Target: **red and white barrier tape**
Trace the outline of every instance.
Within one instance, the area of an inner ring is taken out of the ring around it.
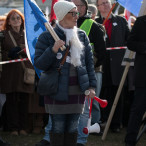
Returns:
[[[127,49],[127,47],[125,46],[123,47],[116,47],[106,48],[106,50],[116,50],[123,49]]]
[[[4,61],[0,62],[0,64],[2,64],[12,63],[17,62],[26,61],[30,60],[27,58],[21,58],[23,59],[18,59],[14,60]]]
[[[30,60],[27,58],[21,58],[23,59],[18,59],[14,60],[4,61],[0,62],[0,64],[4,64],[18,62]],[[106,50],[114,50],[123,49],[127,49],[127,47],[112,47],[110,48],[106,48]]]

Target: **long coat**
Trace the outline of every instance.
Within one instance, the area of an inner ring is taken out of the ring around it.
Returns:
[[[34,85],[27,84],[23,82],[24,74],[24,70],[22,66],[21,62],[16,62],[18,63],[10,63],[2,65],[2,72],[0,84],[1,86],[1,93],[22,92],[25,93],[32,93],[34,90]],[[9,58],[8,55],[9,51],[13,48],[15,48],[15,47],[11,39],[7,30],[3,32],[5,37],[3,41],[2,42],[2,60],[5,61],[12,60],[12,58]],[[17,33],[11,29],[11,33],[15,40],[18,46],[24,46],[24,31],[22,30],[21,29],[20,33]],[[25,61],[25,66],[29,68],[33,68],[33,67],[29,61]],[[28,56],[24,53],[20,55],[24,58]],[[18,59],[19,57],[15,58],[13,59]],[[22,49],[24,49],[23,47]]]
[[[135,86],[138,87],[143,87],[145,86],[146,88],[146,14],[145,16],[139,17],[137,19],[135,23],[128,39],[128,41],[127,45],[129,49],[136,52],[135,63],[134,69],[135,71]]]
[[[118,85],[119,85],[124,69],[121,65],[125,52],[125,50],[113,50],[109,51],[106,51],[106,58],[103,67],[103,73],[104,71],[103,78],[103,86]],[[120,16],[114,15],[112,14],[111,20],[112,22],[112,28],[111,39],[110,41],[108,37],[106,37],[106,47],[117,47],[126,46],[127,38],[128,40],[129,31],[128,24],[125,18],[124,18]],[[103,19],[100,17],[96,19],[97,22],[102,24],[103,23]]]

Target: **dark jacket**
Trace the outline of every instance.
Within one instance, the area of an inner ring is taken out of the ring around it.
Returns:
[[[24,83],[24,70],[22,66],[21,62],[14,62],[16,63],[12,63],[4,64],[2,66],[2,72],[0,84],[1,86],[1,93],[7,93],[18,92],[29,93],[33,93],[34,91],[34,85],[32,85]],[[16,48],[11,39],[7,30],[6,30],[2,33],[4,33],[4,38],[2,42],[2,60],[5,61],[16,59],[19,59],[18,55],[17,57],[10,58],[12,57],[9,56],[9,52],[13,49],[13,50]],[[25,47],[24,37],[24,31],[22,30],[18,33],[11,29],[10,28],[11,33],[15,40],[18,46],[18,48],[22,49]],[[30,61],[24,61],[26,67],[34,69]],[[26,58],[28,56],[24,53],[21,54],[23,58]],[[24,46],[23,48],[20,47],[23,46]]]
[[[119,84],[121,80],[122,74],[123,76],[124,67],[122,66],[121,65],[125,52],[125,50],[112,50],[110,51],[106,51],[106,58],[104,62],[103,69],[104,74],[103,75],[103,86],[119,85]],[[128,23],[127,23],[126,19],[120,16],[114,15],[112,13],[112,17],[111,20],[113,25],[112,26],[112,31],[111,38],[110,42],[108,37],[106,37],[106,47],[117,47],[126,46],[127,41],[129,33]],[[96,19],[97,22],[102,24],[103,23],[103,19],[100,17]]]
[[[135,86],[138,87],[143,87],[145,86],[146,88],[146,16],[141,16],[143,17],[138,17],[135,23],[128,39],[128,41],[127,45],[129,49],[136,52],[135,63],[134,67],[135,73]]]
[[[84,32],[80,30],[78,30],[78,35],[80,40],[83,44],[85,46],[83,52],[81,59],[82,66],[78,67],[77,68],[78,80],[80,87],[81,91],[83,92],[89,88],[89,87],[96,88],[96,81],[94,69],[93,60],[93,56],[91,51],[91,47],[89,43],[89,41]],[[51,69],[56,68],[59,66],[60,59],[57,59],[56,56],[57,54],[52,51],[52,48],[54,44],[54,40],[50,34],[49,32],[43,32],[45,33],[41,34],[36,45],[36,48],[34,62],[36,67],[42,70],[46,71]],[[59,90],[57,94],[55,95],[53,95],[66,100],[67,100],[68,96],[68,90],[69,74],[69,70],[70,64],[66,62],[65,62],[61,70],[61,75],[59,81]],[[60,39],[64,41],[66,40],[64,33],[57,25],[55,29],[55,30]],[[65,51],[61,51],[59,48],[59,52],[64,56]]]
[[[105,53],[106,49],[105,46],[105,42],[104,38],[105,34],[103,27],[102,28],[101,24],[94,22],[92,25],[90,32],[88,38],[89,36],[90,43],[93,43],[94,44],[94,48],[95,54],[94,54],[97,59],[96,63],[95,64],[95,68],[98,67],[103,64],[103,62],[105,58]],[[85,20],[86,19],[91,19],[87,16],[83,16],[85,17],[80,17],[77,22],[78,28],[80,27]]]

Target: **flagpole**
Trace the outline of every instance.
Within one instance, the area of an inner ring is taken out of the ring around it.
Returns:
[[[129,58],[128,56],[129,60],[126,64],[124,72],[119,86],[118,90],[116,94],[115,99],[113,103],[112,107],[108,120],[106,124],[106,126],[104,130],[103,137],[102,135],[102,140],[105,140],[109,127],[111,123],[112,118],[116,108],[120,95],[125,81],[130,65],[132,57],[133,59],[134,52],[132,51],[130,51]]]
[[[50,33],[54,39],[56,41],[60,40],[60,39],[53,29],[49,22],[44,23],[45,25],[45,26]],[[63,51],[66,49],[65,46],[62,46],[61,49]]]

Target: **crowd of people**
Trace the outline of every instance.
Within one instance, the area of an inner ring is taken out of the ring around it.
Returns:
[[[0,66],[0,93],[6,95],[6,101],[3,107],[1,118],[1,125],[3,129],[9,131],[11,135],[26,135],[31,132],[39,134],[44,127],[45,129],[45,134],[43,138],[40,142],[36,142],[36,146],[86,146],[88,135],[83,132],[83,128],[87,127],[89,116],[89,104],[93,98],[91,125],[98,123],[102,130],[96,135],[101,135],[108,119],[125,67],[121,65],[126,51],[123,49],[106,50],[106,48],[123,47],[127,46],[129,50],[136,52],[134,66],[130,67],[114,114],[110,126],[111,131],[118,134],[123,126],[127,126],[127,131],[125,137],[125,146],[136,146],[137,141],[137,137],[142,119],[146,109],[146,41],[144,36],[146,33],[146,15],[138,18],[132,16],[134,21],[129,29],[128,23],[124,16],[114,14],[113,12],[109,15],[112,5],[111,0],[96,0],[96,5],[92,4],[88,4],[88,0],[70,0],[68,1],[59,1],[54,4],[54,9],[57,19],[53,21],[54,30],[61,40],[55,42],[49,31],[43,32],[39,37],[36,44],[35,49],[34,66],[46,73],[51,72],[55,70],[59,71],[58,89],[55,94],[40,96],[37,92],[37,87],[39,79],[36,74],[33,75],[34,81],[31,83],[25,82],[24,75],[26,68],[34,71],[33,65],[28,61],[4,64]],[[0,16],[0,61],[7,61],[27,57],[24,38],[24,16],[18,9],[13,9],[4,16]],[[96,96],[108,101],[107,108],[101,109],[99,103],[94,98]],[[0,139],[0,144],[5,146],[9,146],[9,144]],[[62,51],[60,48],[64,46],[66,49]],[[84,95],[87,90],[90,95]],[[132,101],[126,105],[128,100]],[[62,65],[62,60],[65,60]]]

